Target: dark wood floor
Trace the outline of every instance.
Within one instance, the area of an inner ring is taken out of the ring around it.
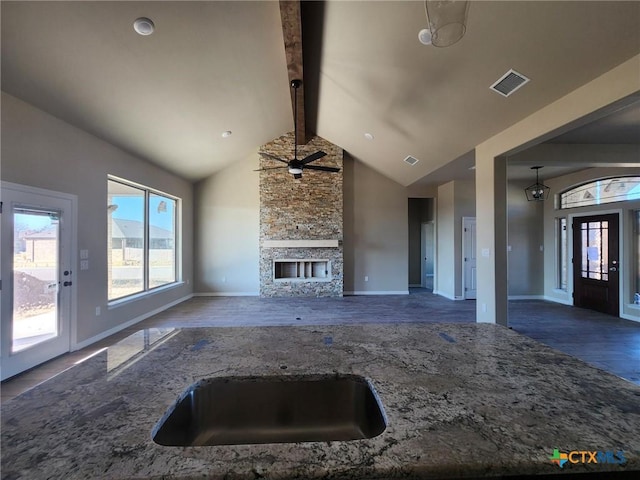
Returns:
[[[2,383],[0,394],[5,401],[50,378],[85,358],[141,329],[157,327],[210,327],[353,324],[407,322],[471,323],[475,321],[475,301],[452,301],[433,294],[428,289],[412,288],[410,295],[376,296],[352,296],[340,298],[279,298],[269,299],[253,297],[196,297],[82,350],[64,355]],[[513,330],[580,359],[597,367],[640,385],[640,323],[621,319],[586,310],[538,300],[510,301],[509,308],[509,325]]]

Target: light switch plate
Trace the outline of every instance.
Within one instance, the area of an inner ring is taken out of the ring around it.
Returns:
[[[89,261],[87,260],[81,260],[80,263],[80,270],[88,270],[89,268]]]
[[[86,249],[81,249],[80,252],[80,258],[83,259],[88,259],[89,257],[89,251]]]

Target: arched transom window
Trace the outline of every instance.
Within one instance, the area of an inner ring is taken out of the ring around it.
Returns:
[[[626,176],[620,177],[601,179],[589,182],[575,187],[560,194],[560,208],[563,209],[604,204],[615,202],[635,200],[640,199],[640,176]]]

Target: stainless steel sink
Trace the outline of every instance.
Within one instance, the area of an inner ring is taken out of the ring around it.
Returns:
[[[168,446],[193,446],[353,440],[376,437],[386,429],[386,421],[384,411],[380,401],[372,386],[365,378],[353,375],[341,375],[321,376],[306,376],[225,377],[202,380],[189,387],[170,408],[153,430],[152,437],[157,444]]]

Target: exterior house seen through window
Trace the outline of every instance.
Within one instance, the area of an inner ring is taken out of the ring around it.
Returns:
[[[177,269],[176,232],[178,199],[160,193],[146,187],[130,183],[120,179],[110,178],[108,184],[107,214],[108,222],[108,300],[114,300],[177,282]]]

